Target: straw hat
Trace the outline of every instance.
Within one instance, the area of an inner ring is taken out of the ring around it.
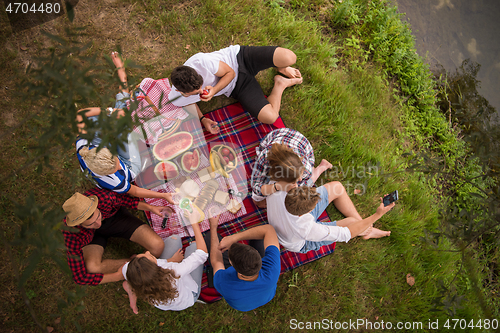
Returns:
[[[79,225],[85,221],[92,216],[96,209],[98,204],[98,200],[97,196],[93,195],[88,197],[77,192],[73,196],[68,199],[63,205],[63,210],[67,213],[66,220],[66,224],[69,226],[75,226]]]

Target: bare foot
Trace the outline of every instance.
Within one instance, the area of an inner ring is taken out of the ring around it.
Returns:
[[[129,297],[130,305],[131,309],[133,310],[134,314],[138,314],[138,310],[136,302],[137,302],[137,297],[133,291],[132,290],[127,281],[123,281],[123,283],[122,285],[124,289],[127,293]]]
[[[283,88],[283,89],[297,84],[301,84],[303,80],[302,77],[296,78],[286,78],[280,75],[276,75],[274,78],[275,84],[275,86],[281,85]]]
[[[288,66],[289,67],[279,68],[278,67],[278,72],[279,72],[289,78],[300,78],[301,76],[301,74],[299,70],[295,68]]]
[[[123,62],[119,54],[116,51],[111,53],[111,58],[113,62],[117,68],[123,67]]]
[[[318,166],[318,169],[322,170],[320,171],[322,172],[326,171],[328,169],[332,168],[332,164],[326,160],[324,158]]]
[[[362,236],[363,238],[371,233],[373,227],[371,226],[364,231],[357,236]]]
[[[373,227],[372,227],[370,233],[361,237],[366,240],[372,238],[380,238],[388,236],[390,236],[391,232],[392,231],[383,231],[377,228]]]

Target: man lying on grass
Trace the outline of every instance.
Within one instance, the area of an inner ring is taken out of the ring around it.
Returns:
[[[201,122],[210,133],[216,134],[219,130],[214,121],[203,116],[199,108],[196,104],[200,100],[206,102],[210,100],[215,96],[224,95],[237,99],[246,111],[263,123],[268,124],[274,123],[279,116],[282,94],[287,87],[302,83],[302,78],[299,70],[291,67],[296,61],[296,55],[290,50],[284,48],[272,46],[247,46],[234,45],[211,53],[197,53],[187,60],[183,66],[176,67],[171,74],[172,89],[167,98],[176,106],[195,105]],[[274,76],[274,86],[270,95],[266,98],[255,76],[260,71],[271,67],[276,67],[279,73],[284,74]]]
[[[214,276],[214,285],[216,289],[225,299],[230,306],[239,311],[249,311],[259,307],[271,301],[275,294],[281,269],[279,243],[274,228],[269,225],[258,226],[223,238],[220,242],[217,234],[218,218],[210,218],[210,250],[209,254]],[[223,254],[227,250],[230,264],[226,269],[223,258]],[[250,240],[250,246],[239,242],[244,240]]]
[[[142,210],[147,210],[161,216],[161,210],[166,207],[150,205],[126,194],[121,194],[104,189],[95,188],[86,191],[83,195],[77,192],[63,204],[63,208],[66,213],[65,223],[70,228],[66,228],[62,231],[64,236],[67,249],[67,257],[69,266],[73,274],[73,279],[77,284],[88,285],[94,285],[123,280],[123,276],[120,269],[129,259],[102,259],[103,253],[109,237],[119,237],[128,239],[139,244],[156,256],[162,253],[164,246],[163,240],[144,222],[131,214],[126,208]]]
[[[304,186],[292,188],[288,193],[284,191],[278,191],[266,197],[268,221],[275,228],[280,244],[288,250],[293,252],[306,253],[312,250],[318,250],[321,246],[331,244],[336,241],[347,242],[358,235],[364,239],[385,237],[390,235],[390,231],[383,231],[373,227],[373,223],[394,207],[395,203],[385,206],[381,203],[374,214],[364,219],[360,216],[342,184],[335,181],[326,184],[318,188]],[[335,206],[346,218],[338,221],[328,222],[316,221],[331,201]]]

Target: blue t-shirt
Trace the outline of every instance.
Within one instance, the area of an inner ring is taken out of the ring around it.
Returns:
[[[135,177],[135,175],[119,158],[119,161],[121,168],[113,174],[107,175],[100,175],[96,174],[89,169],[80,154],[80,150],[87,145],[88,141],[79,137],[78,137],[76,141],[76,147],[77,155],[82,171],[88,171],[92,177],[96,184],[96,186],[102,189],[107,189],[119,193],[125,193],[129,191],[131,186],[131,183]],[[89,149],[94,149],[97,147],[91,144],[90,143]]]
[[[241,311],[249,311],[259,307],[271,301],[276,292],[277,284],[280,274],[281,269],[280,258],[280,250],[275,246],[268,246],[265,251],[265,255],[262,259],[262,267],[256,280],[252,281],[245,281],[238,278],[237,273],[232,266],[225,270],[221,269],[214,274],[214,285],[216,289],[225,299],[228,304],[235,309]]]

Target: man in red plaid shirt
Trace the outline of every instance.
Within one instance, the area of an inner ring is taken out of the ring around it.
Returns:
[[[121,268],[129,259],[102,259],[105,246],[109,237],[119,237],[128,239],[140,245],[157,257],[161,255],[164,247],[164,242],[149,226],[126,210],[126,208],[147,210],[161,216],[161,210],[166,207],[149,205],[137,198],[103,189],[94,188],[82,194],[76,193],[64,203],[63,208],[67,214],[65,222],[68,227],[63,230],[67,252],[68,263],[73,275],[73,279],[77,284],[88,285],[94,285],[123,280]]]

